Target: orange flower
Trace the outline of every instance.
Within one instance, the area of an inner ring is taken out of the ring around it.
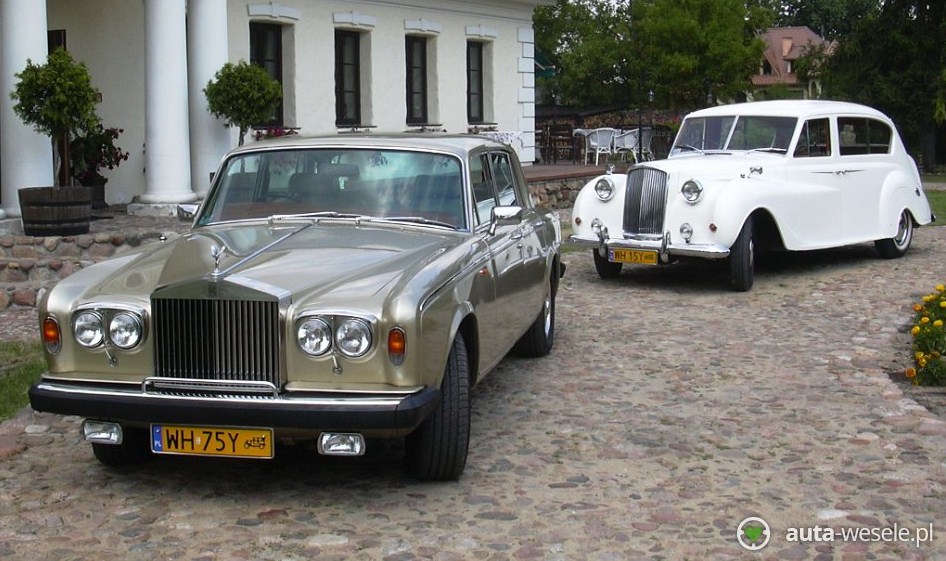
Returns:
[[[905,372],[906,377],[911,379],[916,377],[916,369],[911,367],[912,368],[907,368]]]
[[[913,309],[915,312],[919,312],[923,310],[923,306],[920,304],[914,304]]]

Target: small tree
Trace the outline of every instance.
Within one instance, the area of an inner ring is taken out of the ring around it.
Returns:
[[[235,126],[239,128],[239,145],[243,145],[245,135],[253,125],[261,124],[270,120],[282,96],[282,90],[280,84],[269,76],[262,67],[241,60],[238,64],[226,63],[215,75],[214,79],[209,81],[204,91],[210,111],[214,116],[225,119],[228,127]]]
[[[70,141],[73,131],[92,128],[98,121],[95,111],[98,93],[92,85],[88,70],[84,63],[76,62],[68,52],[60,48],[49,54],[46,64],[35,64],[28,60],[26,68],[15,76],[19,79],[11,94],[14,104],[13,109],[16,115],[38,132],[52,137],[56,162],[56,185],[60,185],[60,165],[66,169],[62,177],[70,178],[70,159],[68,155]]]

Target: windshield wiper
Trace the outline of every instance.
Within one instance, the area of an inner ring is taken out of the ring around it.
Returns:
[[[381,221],[404,222],[421,223],[419,224],[442,226],[456,230],[458,228],[455,225],[441,221],[418,216],[390,216],[386,217],[362,217],[370,221]]]
[[[682,145],[678,145],[674,146],[674,149],[682,150],[684,149],[689,151],[693,151],[703,153],[704,149],[698,148],[689,144],[680,144]]]
[[[315,212],[291,214],[282,214],[272,215],[268,217],[269,222],[272,223],[282,221],[288,221],[313,218],[357,218],[361,215],[354,214],[340,213],[336,211],[318,211],[320,212]]]
[[[787,153],[787,149],[783,148],[773,147],[765,147],[761,148],[755,148],[748,151],[751,152],[757,152],[778,153],[783,153],[781,154]]]

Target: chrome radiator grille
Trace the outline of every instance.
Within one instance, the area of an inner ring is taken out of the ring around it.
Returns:
[[[269,382],[280,388],[279,347],[279,314],[278,303],[273,301],[178,299],[154,299],[151,304],[154,321],[155,375],[159,377],[211,380]]]
[[[626,189],[623,227],[625,234],[661,237],[663,233],[663,227],[667,196],[667,175],[663,171],[647,168],[632,169],[628,177]]]

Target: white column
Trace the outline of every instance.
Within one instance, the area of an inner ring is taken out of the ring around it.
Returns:
[[[145,193],[138,199],[143,203],[180,203],[196,200],[191,188],[188,119],[185,0],[145,0],[145,140],[146,184]]]
[[[220,160],[231,146],[231,136],[223,121],[214,117],[209,111],[203,90],[214,75],[228,60],[227,0],[188,0],[188,13],[187,42],[189,92],[191,155],[191,183],[197,195],[205,195],[209,187],[209,175],[215,171]]]
[[[47,56],[47,35],[46,0],[0,0],[0,205],[0,218],[21,216],[17,195],[17,189],[24,187],[53,185],[53,168],[51,139],[33,130],[31,126],[25,125],[13,111],[14,104],[9,95],[17,81],[15,75],[24,69],[28,59],[37,64],[45,63]]]

